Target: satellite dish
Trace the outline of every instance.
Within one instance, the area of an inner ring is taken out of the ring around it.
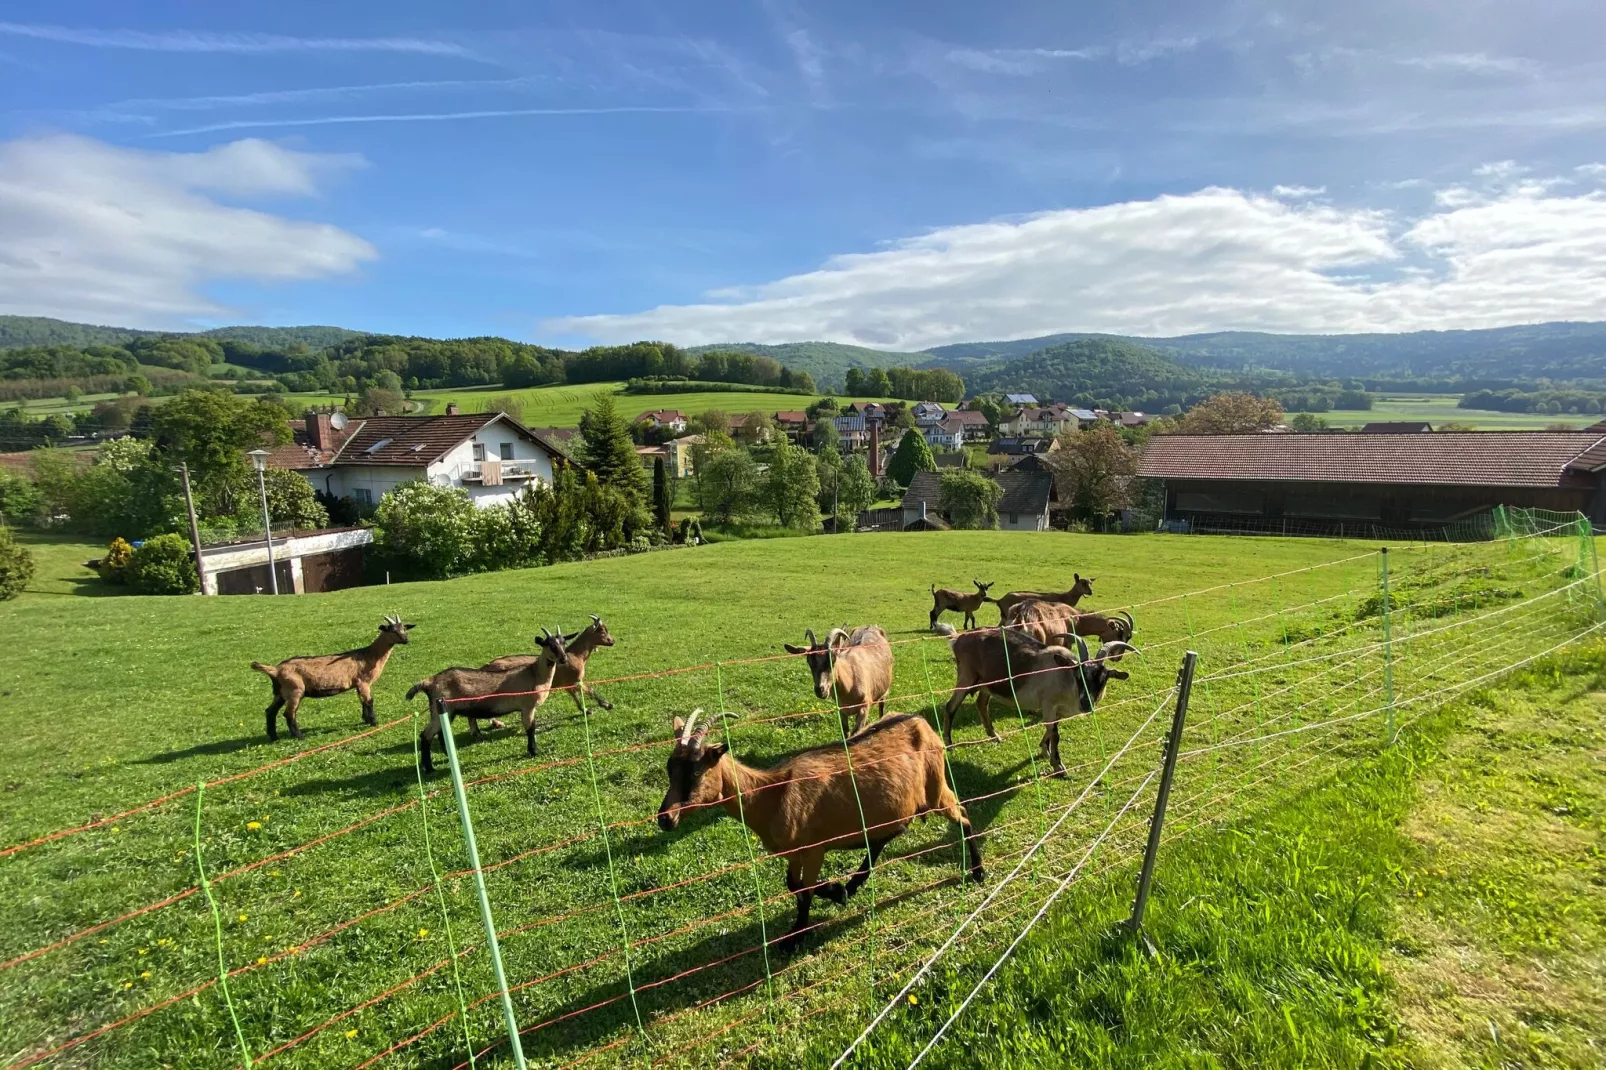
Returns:
[[[331,415],[331,427],[336,430],[343,430],[347,424],[347,418],[345,414],[337,411]]]

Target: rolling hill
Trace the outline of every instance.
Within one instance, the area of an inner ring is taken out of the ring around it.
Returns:
[[[330,326],[267,327],[246,325],[221,327],[198,332],[167,332],[76,323],[51,318],[4,315],[0,317],[0,349],[60,345],[83,347],[95,345],[117,345],[137,338],[189,333],[209,337],[238,340],[266,347],[275,347],[299,344],[312,348],[322,348],[352,338],[365,336],[365,332]]]
[[[687,352],[736,351],[771,357],[796,371],[807,371],[823,389],[827,387],[839,388],[849,367],[929,366],[929,353],[886,351],[842,343],[826,342],[798,342],[780,344],[724,343],[690,347]]]
[[[1044,348],[1024,356],[971,360],[962,371],[969,392],[1023,391],[1090,407],[1160,411],[1171,405],[1185,407],[1220,388],[1228,376],[1215,370],[1186,366],[1150,348],[1125,340],[1103,337],[1083,338]]]

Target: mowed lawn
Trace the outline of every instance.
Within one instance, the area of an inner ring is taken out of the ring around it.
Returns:
[[[1377,397],[1371,410],[1337,410],[1317,414],[1334,427],[1357,428],[1369,422],[1386,421],[1429,421],[1437,428],[1450,422],[1469,424],[1477,430],[1541,430],[1556,424],[1565,424],[1574,428],[1583,428],[1602,419],[1599,414],[1566,414],[1520,413],[1458,408],[1459,395],[1385,395]]]
[[[805,409],[824,395],[804,395],[784,393],[703,391],[671,394],[624,394],[624,382],[601,383],[510,389],[500,386],[417,391],[413,398],[427,402],[431,413],[442,413],[448,403],[455,402],[465,412],[481,411],[493,403],[511,397],[521,406],[524,422],[531,426],[577,427],[581,414],[594,405],[598,394],[613,392],[619,412],[628,419],[654,409],[676,409],[692,416],[716,409],[732,414],[762,411],[771,414],[777,411]],[[844,407],[856,400],[875,400],[838,397],[838,403]]]
[[[792,960],[762,949],[791,919],[779,861],[750,862],[754,844],[733,820],[705,814],[664,835],[651,821],[666,787],[663,744],[672,715],[727,709],[733,750],[756,763],[841,738],[837,720],[780,645],[835,624],[880,623],[899,646],[891,709],[924,713],[954,678],[947,646],[926,633],[929,584],[995,580],[999,589],[1069,587],[1073,571],[1095,577],[1094,607],[1205,593],[1135,608],[1140,647],[1098,717],[1065,728],[1066,780],[1038,780],[1037,738],[1004,702],[994,704],[1003,743],[985,743],[969,703],[960,716],[951,771],[987,841],[993,881],[1135,731],[1142,740],[1065,829],[1069,853],[1115,817],[1157,759],[1163,707],[1185,645],[1219,668],[1329,627],[1358,640],[1371,675],[1376,627],[1361,610],[1377,582],[1373,545],[1338,541],[953,532],[732,543],[534,570],[291,598],[76,598],[45,587],[1,608],[0,706],[13,756],[0,793],[0,846],[20,843],[282,758],[306,758],[204,791],[200,840],[215,887],[231,991],[253,1059],[284,1066],[355,1066],[407,1040],[378,1066],[453,1066],[500,1035],[470,881],[451,875],[440,885],[451,926],[443,923],[419,808],[404,690],[428,672],[526,649],[539,627],[574,629],[601,613],[619,642],[591,663],[614,710],[581,712],[561,696],[541,710],[540,755],[527,759],[520,732],[460,741],[487,879],[527,1050],[539,1065],[562,1065],[601,1045],[598,1060],[705,1065],[772,1037],[772,1053],[799,1049],[811,1029],[800,1013],[864,1010],[871,968],[882,988],[918,948],[931,945],[983,893],[952,884],[959,864],[950,829],[929,821],[900,839],[851,908],[819,907],[829,926]],[[229,1066],[240,1062],[233,1024],[216,987],[217,958],[211,913],[195,886],[196,794],[0,859],[9,926],[0,937],[4,1051],[21,1061],[172,998],[172,1003],[53,1057],[62,1066]],[[362,730],[355,695],[304,706],[305,741],[263,739],[267,681],[247,664],[362,644],[387,612],[419,625],[375,691],[382,730],[331,748]],[[1399,550],[1398,581],[1416,571],[1418,595],[1455,614],[1444,592],[1465,579],[1469,612],[1554,587],[1567,544],[1550,547]],[[1290,673],[1217,682],[1201,695],[1203,732],[1250,731],[1279,695],[1293,693],[1306,720],[1333,712],[1334,683]],[[443,774],[435,776],[427,809],[435,869],[452,873],[467,864]],[[1562,633],[1564,614],[1551,611],[1512,633],[1538,644]],[[464,1039],[448,946],[449,927],[470,1011]],[[1139,805],[1116,837],[1129,847],[1142,834]],[[1411,660],[1394,662],[1400,693],[1410,690]],[[857,861],[846,853],[829,859],[827,873],[846,873]]]

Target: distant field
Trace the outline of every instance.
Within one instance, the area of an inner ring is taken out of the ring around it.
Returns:
[[[539,387],[511,390],[501,387],[462,388],[414,392],[414,398],[429,402],[431,413],[442,413],[447,403],[455,401],[464,412],[482,411],[495,400],[511,396],[523,404],[523,421],[534,426],[576,427],[582,413],[593,405],[598,394],[611,391],[616,394],[619,411],[628,418],[656,409],[676,409],[693,416],[714,409],[735,413],[804,409],[822,396],[779,393],[697,392],[681,394],[636,395],[622,393],[625,384],[620,381],[588,384]],[[839,403],[845,405],[857,399],[838,397]]]
[[[1459,395],[1399,395],[1379,397],[1371,411],[1332,411],[1318,414],[1332,426],[1351,428],[1378,421],[1427,420],[1436,428],[1445,423],[1455,422],[1470,424],[1478,430],[1541,430],[1553,424],[1564,423],[1580,429],[1601,419],[1598,415],[1530,414],[1458,408]]]

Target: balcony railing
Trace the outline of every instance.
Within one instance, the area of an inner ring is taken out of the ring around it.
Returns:
[[[538,478],[538,474],[532,466],[515,462],[500,462],[500,473],[502,482],[520,482]],[[484,479],[483,469],[485,465],[477,463],[464,467],[459,478],[466,483],[483,483]]]

